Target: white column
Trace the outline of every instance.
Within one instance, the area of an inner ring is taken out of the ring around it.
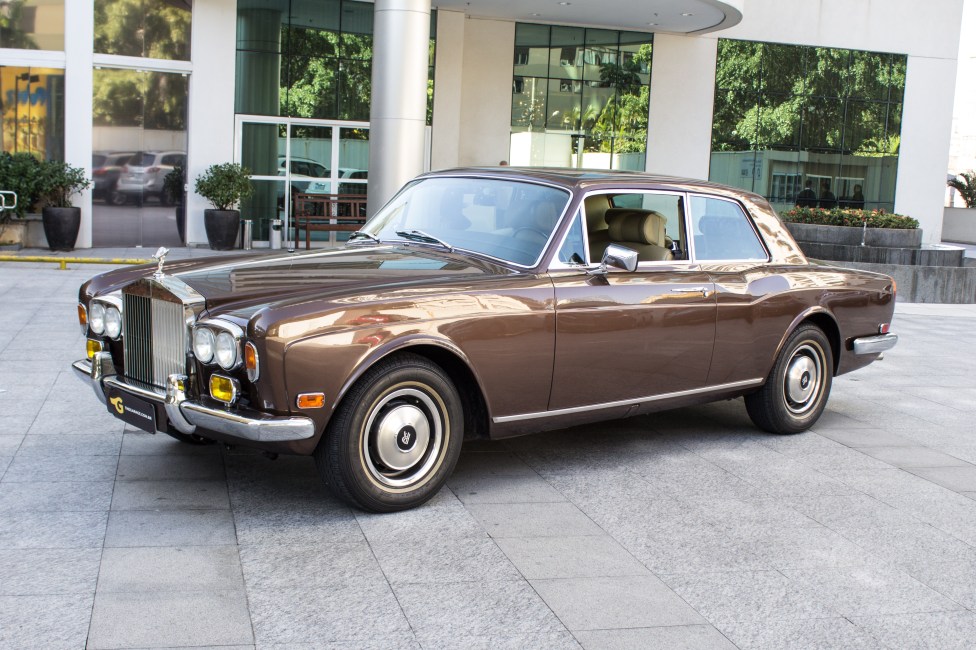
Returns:
[[[208,0],[193,3],[191,43],[192,72],[189,87],[188,130],[188,156],[186,180],[188,189],[186,212],[186,245],[203,244],[207,242],[203,221],[203,211],[212,206],[193,191],[195,178],[212,164],[234,161],[234,119],[237,0]]]
[[[943,210],[952,126],[952,117],[957,60],[953,59],[908,56],[894,210],[898,213],[918,219],[923,230],[923,241],[927,243],[939,243],[941,238]]]
[[[467,17],[465,23],[460,139],[459,146],[459,165],[497,165],[500,160],[509,158],[511,134],[511,115],[515,33],[515,22]]]
[[[93,72],[94,0],[73,0],[65,3],[65,103],[64,107],[65,123],[65,162],[75,167],[84,168],[87,177],[91,179],[92,165]],[[92,244],[92,193],[90,189],[73,199],[74,205],[81,206],[81,224],[76,244],[77,248],[90,248]]]
[[[645,169],[649,172],[704,179],[708,179],[711,145],[717,42],[714,38],[690,37],[659,33],[654,35],[652,76],[651,81],[647,152]]]
[[[461,129],[461,113],[463,69],[465,15],[461,12],[438,9],[437,24],[431,158],[431,169],[455,168],[459,163],[459,144]]]
[[[375,0],[374,11],[370,125],[370,164],[368,190],[368,213],[373,214],[406,182],[423,171],[426,117],[429,35],[431,0]]]

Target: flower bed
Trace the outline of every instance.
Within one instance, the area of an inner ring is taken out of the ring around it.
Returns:
[[[830,209],[799,207],[795,207],[780,214],[783,221],[787,222],[817,225],[857,227],[862,227],[866,223],[868,228],[895,229],[917,229],[920,225],[916,219],[880,210],[867,210],[834,208]]]

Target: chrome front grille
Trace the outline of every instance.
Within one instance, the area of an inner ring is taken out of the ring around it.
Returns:
[[[163,389],[169,374],[186,374],[186,359],[188,347],[188,331],[183,303],[167,300],[123,292],[123,325],[124,369],[126,377]]]

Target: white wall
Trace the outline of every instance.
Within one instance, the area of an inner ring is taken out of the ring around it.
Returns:
[[[93,105],[92,90],[93,76],[94,0],[75,0],[66,3],[65,24],[65,163],[84,169],[86,177],[91,178],[92,166],[92,126]],[[92,193],[90,189],[73,199],[73,204],[81,207],[81,222],[76,243],[77,248],[90,248],[92,244]]]
[[[436,36],[434,93],[430,165],[432,169],[439,169],[455,167],[459,165],[459,147],[461,128],[461,111],[464,43],[466,18],[462,12],[438,10],[436,22]]]
[[[207,201],[193,192],[194,179],[212,164],[234,161],[234,112],[236,49],[236,0],[208,0],[194,3],[192,20],[191,45],[193,71],[190,77],[189,92],[187,184],[188,188],[186,237],[188,245],[203,244],[207,242],[203,221],[203,210],[211,207]]]
[[[515,26],[515,22],[482,19],[467,17],[465,21],[463,51],[458,159],[459,165],[496,165],[501,160],[507,160],[509,154]]]
[[[691,37],[666,34],[655,34],[653,49],[653,66],[651,79],[647,153],[645,169],[649,172],[703,179],[708,179],[711,148],[711,130],[714,94],[717,40],[711,38]]]

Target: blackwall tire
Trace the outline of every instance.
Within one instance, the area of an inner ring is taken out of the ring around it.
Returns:
[[[809,324],[798,327],[786,342],[763,387],[754,393],[744,396],[748,414],[757,427],[769,432],[779,434],[792,434],[805,431],[814,425],[821,415],[826,405],[832,384],[833,368],[833,357],[829,340],[818,327]]]
[[[461,450],[464,420],[460,397],[449,377],[440,367],[423,357],[412,354],[401,354],[382,361],[366,372],[343,399],[315,453],[316,465],[323,479],[336,495],[351,504],[370,512],[392,512],[416,507],[431,499],[441,488],[453,471]]]

